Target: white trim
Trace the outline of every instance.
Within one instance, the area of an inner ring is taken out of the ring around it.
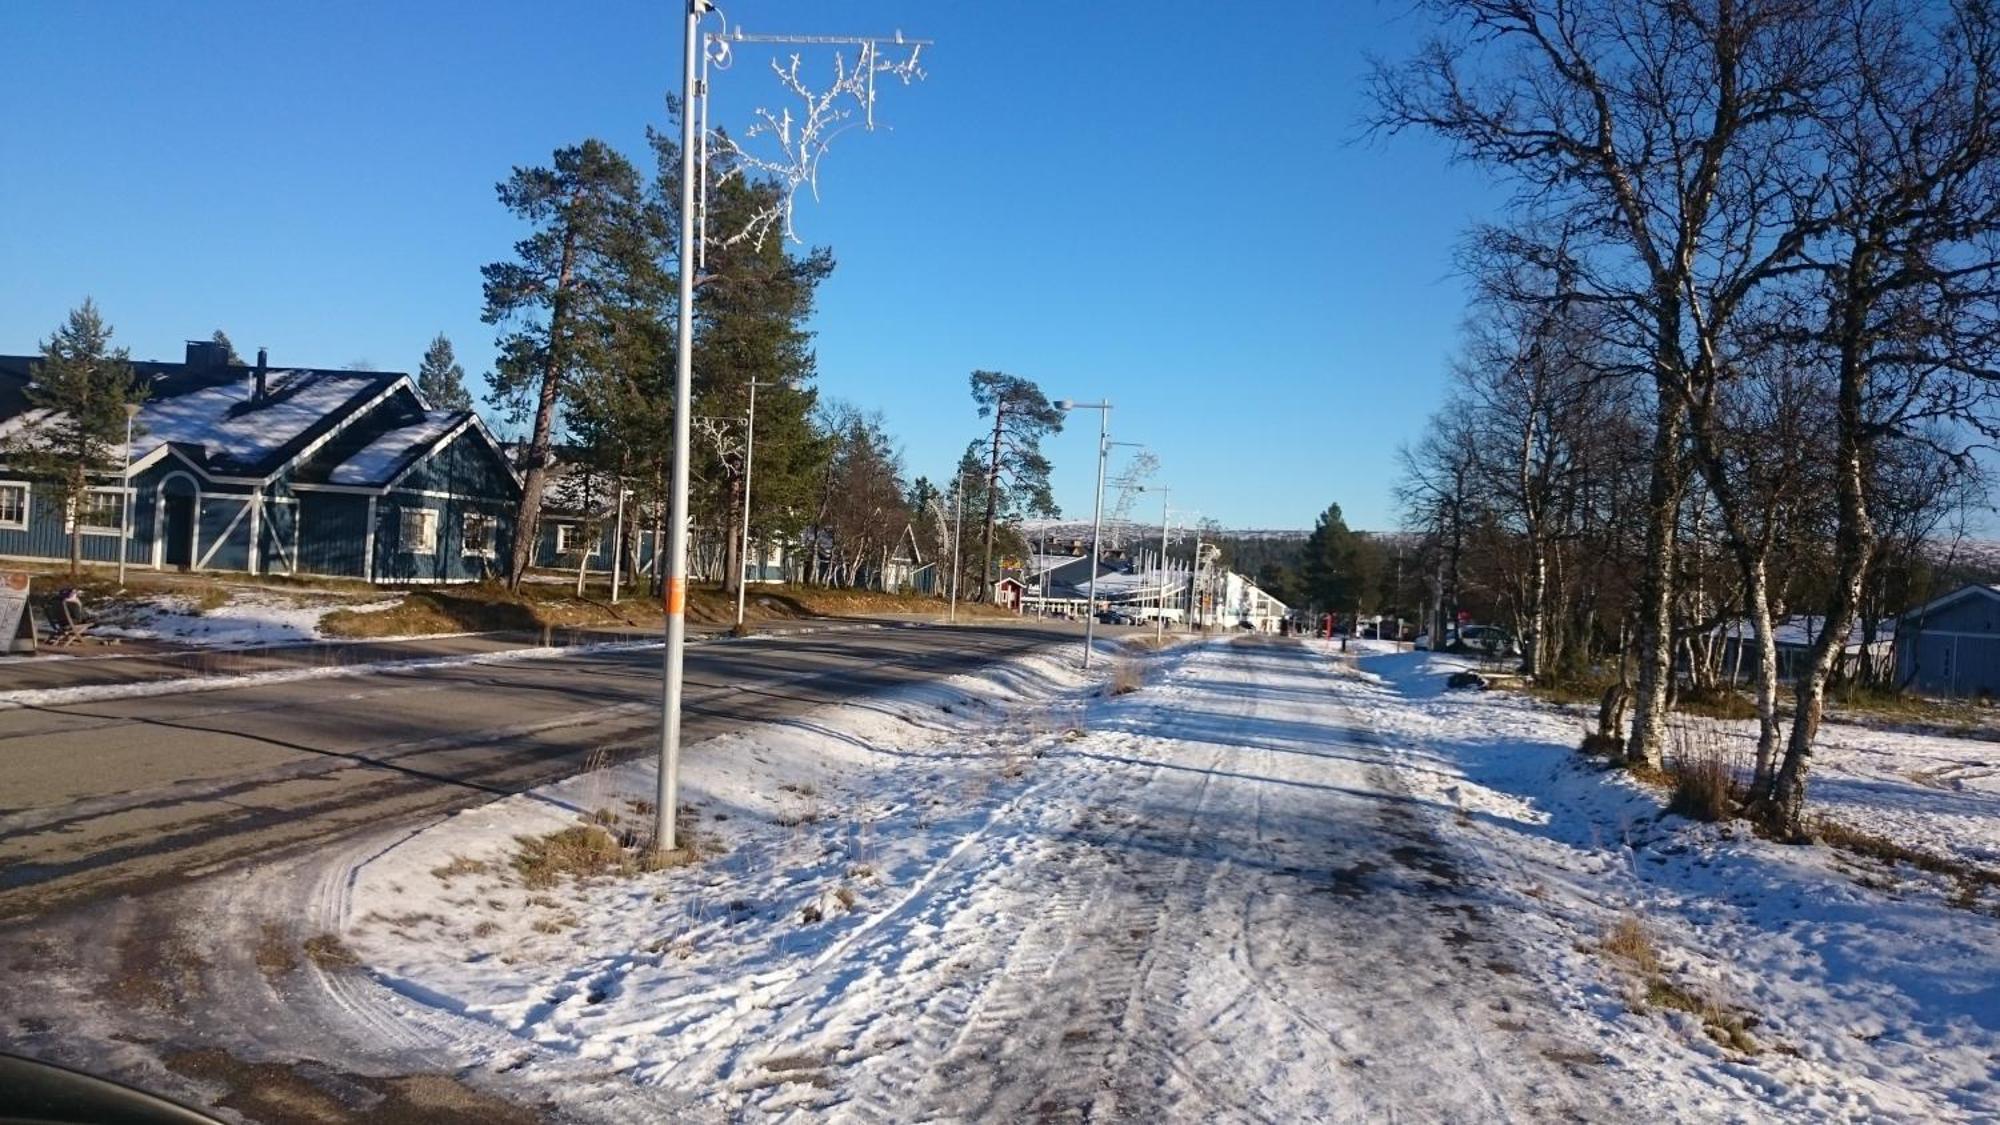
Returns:
[[[74,496],[70,506],[71,510],[64,529],[66,533],[77,531],[86,536],[124,538],[128,537],[126,510],[121,506],[119,524],[115,526],[96,525],[83,523],[81,515],[77,513]],[[121,496],[121,505],[130,505],[135,490],[111,486],[86,486],[85,494],[111,494]]]
[[[13,489],[18,488],[21,492],[21,518],[19,522],[0,520],[0,530],[27,531],[32,521],[32,485],[30,481],[20,480],[0,481],[0,489]]]
[[[190,565],[195,557],[195,549],[198,536],[200,500],[200,483],[195,474],[182,470],[175,470],[162,476],[155,484],[155,512],[153,546],[153,569],[160,570],[164,568],[164,552],[166,529],[165,508],[166,493],[164,485],[177,477],[185,478],[195,489],[194,495],[195,509],[191,522],[189,552]]]
[[[254,575],[262,573],[260,565],[262,552],[261,547],[262,515],[264,495],[262,486],[253,490],[249,511],[249,546],[247,556],[249,572]]]
[[[333,438],[378,406],[400,388],[408,387],[421,404],[422,399],[409,375],[401,374],[372,398],[348,410],[344,418],[271,471],[259,482],[267,484],[290,469],[308,459]]]
[[[1963,586],[1915,609],[1910,610],[1901,615],[1900,620],[1904,622],[1914,622],[1954,604],[1972,594],[1981,594],[2000,601],[2000,589],[1985,584],[1975,583]]]
[[[434,439],[419,451],[415,457],[394,477],[381,486],[384,492],[394,489],[421,464],[445,445],[469,428],[473,420],[477,417],[476,413],[470,413],[466,419]]]
[[[463,508],[460,513],[461,517],[461,542],[459,554],[461,558],[497,559],[497,538],[498,520],[496,514],[476,508]],[[486,522],[486,534],[487,546],[482,550],[471,550],[466,547],[467,534],[466,529],[467,522],[476,518]]]
[[[192,569],[197,570],[205,569],[212,558],[252,510],[254,495],[240,496],[236,494],[208,494],[215,498],[226,500],[242,500],[239,510],[210,546],[206,554],[200,556],[198,561]],[[197,506],[196,525],[198,529],[206,506],[205,501]],[[254,564],[255,556],[254,544],[246,558]],[[255,573],[253,568],[249,573]]]
[[[438,553],[439,512],[435,509],[424,507],[404,507],[398,509],[399,525],[399,553],[435,557]],[[414,546],[408,542],[409,521],[412,516],[418,517],[419,531]]]
[[[386,496],[391,494],[451,500],[461,499],[460,494],[448,491],[407,488],[379,488],[375,487],[310,483],[298,483],[290,486],[294,492],[321,492],[351,495],[376,496]],[[503,499],[500,503],[511,503]]]

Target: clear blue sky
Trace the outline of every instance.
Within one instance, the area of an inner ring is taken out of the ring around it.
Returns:
[[[839,4],[737,0],[727,14],[750,32],[905,33],[936,38],[925,83],[882,93],[883,132],[843,136],[822,169],[822,199],[799,214],[802,237],[832,246],[839,262],[816,315],[822,391],[884,412],[914,474],[944,475],[978,426],[965,387],[969,370],[994,367],[1036,379],[1054,397],[1112,399],[1115,437],[1153,448],[1177,502],[1234,526],[1304,527],[1332,500],[1361,528],[1393,523],[1394,446],[1414,436],[1438,398],[1464,299],[1450,256],[1462,229],[1497,206],[1498,191],[1423,138],[1362,139],[1366,53],[1402,54],[1421,31],[1402,2],[959,4],[870,0]],[[545,163],[552,148],[595,134],[640,157],[645,125],[663,122],[662,93],[678,88],[679,4],[640,4],[11,4],[0,6],[0,147],[9,155],[0,193],[0,352],[29,352],[85,294],[94,295],[137,358],[177,358],[182,340],[224,327],[243,353],[265,344],[277,363],[412,370],[432,333],[446,331],[475,379],[491,364],[493,330],[480,323],[479,265],[505,255],[520,231],[494,201],[493,186],[515,164]],[[1066,514],[1089,515],[1093,418],[1083,415],[1049,446]],[[718,80],[714,123],[741,131],[753,105],[780,100],[769,74],[750,56]]]

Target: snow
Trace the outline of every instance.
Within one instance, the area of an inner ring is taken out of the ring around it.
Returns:
[[[1982,912],[1947,905],[1951,885],[1906,869],[1887,869],[1828,849],[1787,847],[1754,838],[1741,826],[1700,825],[1661,813],[1660,796],[1576,753],[1584,718],[1507,694],[1444,692],[1443,679],[1466,662],[1422,652],[1364,658],[1358,688],[1376,701],[1372,714],[1416,794],[1447,810],[1469,853],[1479,856],[1512,930],[1534,948],[1552,990],[1599,1049],[1645,1080],[1675,1089],[1674,1104],[1689,1117],[1742,1120],[1991,1120],[2000,1110],[2000,929],[1989,893]],[[1918,845],[1991,860],[2000,837],[2000,795],[1990,781],[2000,759],[1990,743],[1827,725],[1815,765],[1814,806],[1838,819]],[[1720,1048],[1692,1018],[1632,1003],[1636,982],[1594,949],[1604,931],[1626,914],[1641,919],[1660,942],[1667,976],[1757,1020],[1749,1034],[1767,1049],[1749,1057]],[[1753,738],[1744,724],[1712,724],[1724,739]],[[1909,780],[1927,772],[1962,788],[1934,789]]]
[[[314,597],[292,598],[258,592],[233,594],[223,605],[205,610],[197,609],[193,597],[168,593],[120,611],[95,628],[97,634],[138,639],[153,639],[206,647],[245,648],[323,640],[320,621],[326,613],[342,608],[364,613],[385,610],[400,604],[400,598],[365,601]]]
[[[503,1077],[512,1095],[594,1119],[1010,1120],[1067,1116],[1143,1120],[1994,1120],[2000,1106],[2000,932],[1991,891],[1970,911],[1936,878],[1664,815],[1659,794],[1576,753],[1581,716],[1507,692],[1445,692],[1443,680],[1466,660],[1378,643],[1235,638],[1190,645],[1153,659],[1141,690],[1110,696],[1066,646],[896,693],[840,703],[689,746],[683,764],[685,827],[704,854],[686,867],[529,888],[512,867],[520,838],[560,830],[601,809],[622,828],[643,829],[654,776],[642,759],[345,846],[289,886],[315,886],[315,923],[340,934],[368,965],[365,976],[327,974],[328,997],[295,997],[307,1021],[348,1019],[434,1065]],[[1813,794],[1828,813],[1902,838],[1989,859],[2000,844],[2000,765],[1988,743],[1829,724]],[[1645,974],[1600,948],[1609,928],[1635,917],[1659,946],[1658,976],[1738,1023],[1757,1049],[1719,1043],[1700,1017],[1648,1000]],[[250,880],[231,890],[243,902],[273,891]]]
[[[1366,738],[1367,719],[1329,691],[1328,669],[1300,645],[1216,642],[1169,656],[1147,690],[1103,699],[1066,659],[1047,656],[718,738],[689,749],[682,773],[692,830],[712,854],[687,868],[533,890],[507,874],[518,836],[556,831],[601,808],[643,823],[628,803],[652,793],[646,763],[602,770],[463,813],[365,858],[344,874],[339,930],[401,1007],[460,1020],[462,1061],[505,1068],[540,1097],[577,1098],[577,1064],[589,1063],[626,1091],[628,1120],[652,1113],[837,1115],[843,1120],[1004,1119],[1071,1114],[1144,1120],[1480,1119],[1524,1115],[1533,1109],[1639,1118],[1670,1105],[1613,1073],[1594,1090],[1560,1060],[1576,1049],[1567,1029],[1546,1027],[1511,939],[1458,884],[1458,865],[1411,812],[1387,753]],[[493,1056],[492,1031],[512,1034],[520,1049]]]
[[[268,400],[248,409],[253,387],[248,378],[145,402],[138,418],[141,435],[134,440],[131,455],[136,462],[167,442],[207,447],[212,467],[254,468],[314,426],[343,412],[351,401],[376,388],[384,376],[377,373],[348,373],[317,371],[272,371],[267,378]]]
[[[415,451],[434,443],[467,417],[463,411],[429,411],[422,421],[387,431],[359,450],[333,469],[329,476],[329,483],[351,485],[386,484],[392,472]]]

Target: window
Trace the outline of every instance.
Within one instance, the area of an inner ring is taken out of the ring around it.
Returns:
[[[582,537],[583,529],[580,525],[569,523],[557,523],[556,528],[556,536],[555,547],[558,554],[571,554],[579,549],[578,543]],[[598,544],[592,543],[590,547],[590,555],[594,557],[598,552]]]
[[[80,522],[82,532],[86,534],[109,535],[118,536],[123,530],[123,510],[124,494],[122,490],[114,488],[91,488],[84,495],[80,504]]]
[[[29,506],[29,486],[25,483],[8,482],[0,484],[0,528],[26,531]]]
[[[463,517],[462,534],[462,552],[466,555],[492,556],[494,552],[493,543],[494,518],[489,514],[478,512],[466,512]]]
[[[400,512],[402,550],[415,554],[434,554],[436,549],[437,512],[429,509],[413,509]]]

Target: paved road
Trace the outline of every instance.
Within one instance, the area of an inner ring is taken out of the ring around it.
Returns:
[[[522,790],[595,763],[643,752],[651,746],[657,716],[658,648],[555,658],[426,668],[144,698],[0,711],[0,923],[133,892],[176,886],[206,874],[400,820],[409,821]],[[720,642],[689,649],[686,728],[689,739],[946,673],[1075,635],[1064,628],[904,626]]]

